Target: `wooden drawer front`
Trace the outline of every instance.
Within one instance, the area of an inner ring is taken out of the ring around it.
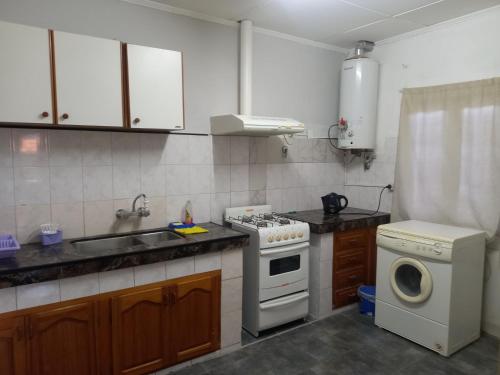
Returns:
[[[367,232],[364,228],[363,230],[357,230],[345,232],[336,233],[335,236],[337,236],[337,240],[335,244],[335,251],[343,251],[358,248],[366,248],[368,245],[368,239]]]
[[[365,267],[358,267],[351,270],[337,272],[335,275],[334,286],[336,290],[338,290],[366,283],[366,276]]]
[[[364,265],[366,261],[366,252],[363,250],[356,251],[348,252],[336,254],[334,261],[334,271],[338,271],[351,268],[358,266]]]
[[[335,308],[336,308],[354,303],[358,301],[357,290],[358,286],[357,286],[345,289],[335,292],[334,297],[334,304]]]

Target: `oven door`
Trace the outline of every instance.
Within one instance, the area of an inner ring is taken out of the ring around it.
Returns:
[[[260,287],[260,302],[308,289],[309,248],[309,242],[289,245],[268,249],[260,249],[260,271],[259,275]]]

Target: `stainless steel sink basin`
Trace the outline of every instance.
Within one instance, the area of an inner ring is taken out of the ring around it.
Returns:
[[[88,240],[81,240],[72,242],[73,245],[77,250],[85,252],[87,251],[91,252],[95,252],[112,250],[126,248],[138,245],[153,245],[162,242],[179,239],[184,237],[169,231],[158,231],[160,232],[155,232],[122,236]]]
[[[156,232],[140,234],[135,237],[146,244],[151,245],[161,242],[174,240],[183,238],[183,237],[177,234],[170,231],[159,231],[161,232]]]

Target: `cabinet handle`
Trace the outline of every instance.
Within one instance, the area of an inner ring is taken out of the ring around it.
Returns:
[[[135,119],[134,117],[133,123],[136,124],[137,124],[141,121],[140,118],[136,117]]]
[[[61,119],[68,119],[69,117],[69,115],[67,113],[63,113],[61,117],[63,118]]]
[[[49,116],[49,112],[45,111],[41,113],[41,117],[44,118],[50,117]]]

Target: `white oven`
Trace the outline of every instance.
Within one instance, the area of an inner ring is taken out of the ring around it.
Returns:
[[[308,289],[309,242],[304,242],[266,249],[260,249],[259,292],[259,301],[262,302],[275,298],[306,290]]]

